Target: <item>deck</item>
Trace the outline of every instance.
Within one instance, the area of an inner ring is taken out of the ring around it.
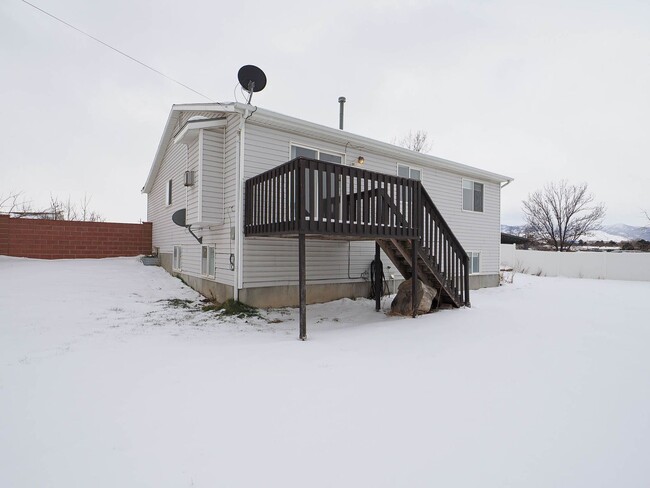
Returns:
[[[299,238],[299,281],[301,312],[300,339],[306,339],[306,313],[305,239],[371,240],[376,242],[376,258],[381,248],[405,278],[417,278],[438,290],[440,300],[457,307],[470,305],[469,292],[469,257],[436,207],[420,181],[307,158],[296,158],[246,181],[244,231],[246,236]],[[375,290],[380,290],[381,282],[376,279]],[[379,311],[379,293],[375,294]]]

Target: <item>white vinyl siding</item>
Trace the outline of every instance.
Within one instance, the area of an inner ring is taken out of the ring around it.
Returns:
[[[500,182],[483,181],[483,212],[463,211],[463,180],[473,181],[466,175],[423,165],[405,155],[402,159],[384,155],[381,149],[370,144],[361,150],[319,136],[314,130],[308,135],[259,124],[254,115],[245,123],[245,159],[243,180],[291,160],[291,145],[319,150],[326,154],[342,156],[341,164],[353,165],[361,154],[366,159],[363,169],[395,175],[397,165],[419,169],[422,183],[463,247],[480,253],[480,274],[498,274],[499,266],[500,218]],[[183,228],[172,224],[171,213],[186,206],[182,175],[188,166],[187,145],[170,143],[167,147],[163,162],[148,196],[148,220],[153,222],[153,245],[160,247],[160,253],[173,253],[173,245],[183,245],[183,273],[201,278],[201,245]],[[233,284],[233,272],[230,267],[230,255],[236,250],[236,241],[230,239],[230,228],[235,225],[235,169],[238,161],[240,114],[227,115],[227,125],[223,131],[223,173],[221,219],[207,227],[195,230],[197,234],[215,246],[215,281],[229,285]],[[358,282],[374,258],[374,242],[361,242],[307,240],[307,281],[314,284]],[[298,283],[298,239],[264,238],[245,238],[243,244],[244,251],[243,287],[294,285]],[[163,206],[166,182],[173,177],[173,205]],[[204,135],[204,154],[210,152],[210,143],[207,129]],[[204,114],[190,111],[182,116],[201,115],[215,117],[217,112]],[[218,184],[204,187],[203,192],[218,192]],[[382,255],[383,266],[394,265]],[[190,153],[189,168],[193,168],[193,157]],[[222,136],[215,131],[217,139]],[[188,212],[192,205],[190,197]]]
[[[170,141],[164,154],[163,161],[147,199],[147,220],[153,223],[153,245],[160,248],[160,253],[169,255],[170,263],[173,259],[173,249],[175,245],[182,245],[182,270],[183,274],[206,279],[201,273],[201,246],[189,233],[186,229],[173,224],[171,216],[175,211],[183,208],[187,208],[187,224],[199,222],[198,208],[200,179],[199,170],[199,140],[197,138],[189,144],[175,144]],[[203,189],[204,217],[210,216],[209,226],[199,227],[193,226],[192,230],[206,242],[213,244],[215,249],[215,277],[210,279],[228,285],[233,284],[233,274],[230,267],[230,254],[234,252],[235,241],[230,241],[230,220],[234,226],[234,209],[227,206],[234,206],[234,169],[236,150],[236,136],[239,125],[239,115],[228,117],[227,129],[205,130],[203,150],[206,181],[210,181],[209,173],[211,165],[217,166],[215,181],[205,185]],[[179,131],[190,116],[197,115],[213,118],[219,114],[209,112],[183,112],[174,129],[175,133]],[[224,199],[225,182],[220,182],[219,165],[223,174],[225,168],[229,168],[233,179],[228,185],[232,197],[230,201]],[[164,205],[165,200],[166,184],[169,179],[173,179],[173,205]],[[195,184],[190,187],[183,187],[185,170],[195,170]],[[222,216],[210,214],[212,206],[213,201]],[[223,154],[219,161],[219,153]]]
[[[426,167],[420,174],[423,185],[465,249],[473,249],[481,252],[481,266],[483,274],[498,274],[500,231],[500,184],[484,182],[484,213],[462,212],[462,194],[458,190],[462,185],[463,175]],[[341,154],[345,156],[342,164],[353,165],[361,153],[357,150],[346,149],[345,144],[337,145],[325,140],[287,132],[274,128],[253,124],[253,118],[246,125],[246,154],[245,179],[277,166],[291,159],[290,144],[332,154]],[[297,239],[259,238],[244,239],[244,287],[254,287],[298,284]],[[329,241],[307,240],[307,279],[309,283],[328,283],[357,281],[361,273],[367,269],[374,258],[374,242],[352,242],[350,256],[350,273],[348,278],[348,243],[344,241],[335,242]],[[380,150],[374,151],[372,147],[362,149],[365,162],[363,169],[394,175],[396,171],[395,159],[384,156]],[[396,164],[419,170],[419,165],[406,160]],[[386,257],[381,256],[385,265],[391,263]]]
[[[203,135],[203,159],[201,180],[202,188],[202,222],[223,223],[224,214],[223,210],[224,206],[224,154],[225,146],[223,129],[217,129],[215,130],[204,130]]]

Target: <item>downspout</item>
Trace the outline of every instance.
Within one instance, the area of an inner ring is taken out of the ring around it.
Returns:
[[[197,222],[203,222],[203,216],[202,212],[203,208],[203,203],[202,199],[203,195],[203,162],[204,152],[203,148],[204,138],[204,129],[199,129],[198,144],[198,181]]]
[[[186,150],[186,173],[189,169],[189,145],[185,144]],[[185,207],[187,210],[188,206],[188,188],[189,187],[185,186]]]
[[[245,124],[246,118],[251,114],[247,107],[244,112],[240,117],[240,124],[238,132],[238,142],[239,146],[238,157],[236,168],[236,193],[235,197],[236,205],[236,213],[235,218],[236,224],[236,232],[235,271],[233,279],[234,285],[234,299],[239,301],[239,291],[242,287],[243,279],[243,202],[243,194],[245,158]]]

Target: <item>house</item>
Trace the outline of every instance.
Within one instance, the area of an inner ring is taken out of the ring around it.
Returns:
[[[220,301],[233,297],[256,307],[298,305],[300,258],[305,261],[306,302],[322,302],[344,297],[367,296],[370,288],[369,266],[378,253],[397,280],[410,276],[413,257],[419,265],[414,267],[456,305],[469,304],[469,289],[499,285],[500,187],[512,179],[474,167],[423,154],[343,131],[240,103],[173,105],[144,188],[148,201],[148,221],[153,222],[153,245],[160,254],[162,266],[203,294]],[[185,222],[191,232],[172,222],[172,214],[186,208]]]

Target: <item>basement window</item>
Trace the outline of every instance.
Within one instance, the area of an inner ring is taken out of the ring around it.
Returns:
[[[180,246],[174,246],[173,251],[173,260],[172,269],[175,271],[181,271],[181,255],[182,247]]]
[[[469,180],[463,180],[462,185],[462,190],[463,210],[468,211],[483,212],[484,184]]]
[[[480,252],[468,252],[470,267],[470,274],[476,274],[480,273]]]
[[[201,271],[203,276],[214,277],[215,275],[215,250],[214,246],[202,246],[201,261]]]

